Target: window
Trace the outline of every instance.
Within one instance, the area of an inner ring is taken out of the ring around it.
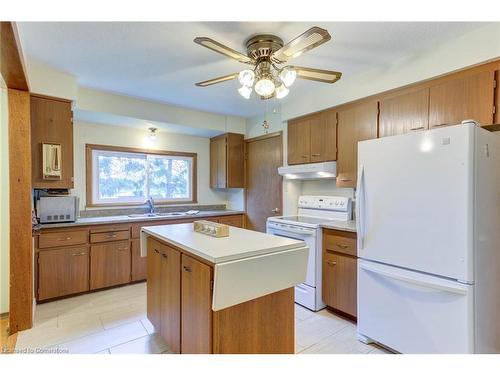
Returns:
[[[153,151],[120,147],[91,145],[86,145],[87,161],[87,206],[114,205],[141,205],[150,197],[161,203],[189,203],[196,202],[196,154],[162,151]]]

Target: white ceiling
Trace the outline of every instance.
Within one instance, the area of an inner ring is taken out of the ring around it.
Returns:
[[[244,53],[244,42],[250,36],[257,33],[274,33],[286,42],[314,25],[326,28],[332,36],[331,41],[293,60],[293,64],[341,71],[346,78],[372,69],[387,70],[398,60],[410,58],[441,43],[481,27],[485,23],[426,23],[422,22],[400,23],[354,23],[336,22],[330,23],[276,22],[272,23],[236,22],[184,22],[140,23],[128,22],[78,23],[70,22],[46,23],[20,22],[18,26],[22,47],[28,62],[32,59],[77,77],[79,85],[87,87],[209,111],[247,117],[263,113],[266,109],[266,102],[254,97],[246,101],[237,92],[238,85],[236,80],[205,88],[194,87],[195,82],[240,71],[246,66],[193,43],[195,36],[208,36]],[[322,83],[298,80],[285,100],[308,94]]]

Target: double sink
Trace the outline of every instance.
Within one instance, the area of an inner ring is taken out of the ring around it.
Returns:
[[[127,216],[133,218],[153,217],[171,217],[188,216],[187,212],[168,212],[166,213],[151,213],[135,214],[131,214]],[[194,216],[195,215],[188,215],[190,216]]]

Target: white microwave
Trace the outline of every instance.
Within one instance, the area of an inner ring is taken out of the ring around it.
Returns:
[[[37,216],[40,223],[74,222],[78,218],[79,202],[78,196],[43,196],[38,199],[37,204]]]

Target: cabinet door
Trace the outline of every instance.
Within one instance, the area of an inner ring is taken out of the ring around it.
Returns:
[[[477,121],[482,125],[488,125],[493,123],[494,93],[494,71],[488,71],[448,81],[430,88],[429,128],[433,127],[457,124],[466,119],[473,119]]]
[[[357,259],[353,257],[325,252],[323,262],[323,280],[322,291],[324,303],[333,308],[355,317],[357,316]]]
[[[242,228],[243,227],[243,223],[242,216],[240,215],[236,215],[234,216],[223,216],[218,218],[218,221],[219,223],[228,225]]]
[[[244,188],[244,135],[240,134],[228,133],[227,136],[227,183],[226,188]]]
[[[337,122],[337,115],[336,111],[329,110],[314,116],[310,123],[310,143],[311,151],[310,149],[311,156],[310,158],[311,162],[320,162],[336,160],[337,152],[337,142],[336,138]]]
[[[336,187],[355,187],[357,178],[357,152],[358,142],[365,140],[377,138],[377,128],[378,106],[377,102],[367,102],[351,106],[338,112],[338,150]]]
[[[227,158],[226,139],[226,135],[223,135],[218,137],[210,139],[210,172],[211,188],[226,188],[226,176],[227,178],[226,169]]]
[[[31,96],[31,136],[32,158],[32,180],[33,188],[73,188],[73,132],[71,103],[67,101],[47,98],[35,96]],[[61,162],[62,176],[60,180],[46,180],[42,178],[42,143],[53,143],[61,145]]]
[[[88,291],[89,289],[89,254],[88,249],[85,245],[84,247],[78,247],[65,249],[49,250],[43,250],[38,252],[38,300],[42,300]]]
[[[307,163],[311,162],[310,161],[310,122],[309,118],[305,118],[301,119],[288,121],[288,165]]]
[[[136,239],[131,241],[131,280],[134,281],[145,280],[147,277],[147,257],[141,257],[140,250],[140,239]]]
[[[181,281],[182,285],[181,300],[182,311],[181,322],[181,353],[188,353],[204,354],[212,352],[212,311],[211,307],[212,295],[211,285],[212,279],[212,268],[182,253],[182,258]]]
[[[148,251],[147,260],[147,315],[148,319],[153,325],[157,331],[161,331],[161,255],[162,245],[158,242],[151,238],[148,238],[147,243],[147,253]]]
[[[91,246],[91,262],[90,285],[90,289],[97,289],[115,285],[125,284],[131,281],[131,256],[129,242],[123,242],[109,243]]]
[[[411,131],[418,131],[428,129],[429,108],[429,88],[420,90],[380,101],[379,132],[379,137],[389,136],[407,133]]]
[[[212,139],[210,141],[210,187],[213,188],[218,188],[218,153],[217,144],[216,140]]]
[[[160,333],[165,342],[173,353],[180,353],[181,347],[180,327],[181,321],[181,303],[180,299],[181,287],[180,273],[181,265],[181,257],[180,252],[165,245],[161,250],[161,275],[160,282],[161,286],[160,307]]]

